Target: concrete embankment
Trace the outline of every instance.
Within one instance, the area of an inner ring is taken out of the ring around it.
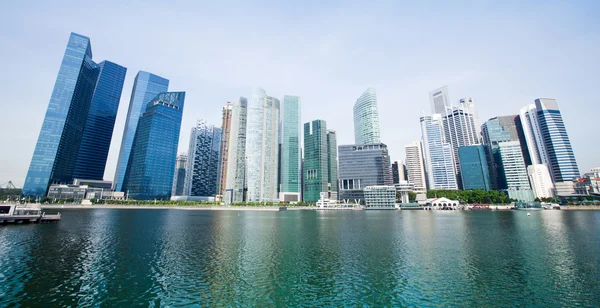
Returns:
[[[70,205],[56,205],[42,205],[41,208],[48,210],[75,209],[166,209],[189,210],[201,210],[224,211],[273,211],[292,210],[315,209],[310,207],[289,207],[267,206],[262,207],[244,206],[167,206],[139,205]]]
[[[571,205],[569,206],[561,206],[561,210],[600,210],[600,205]]]

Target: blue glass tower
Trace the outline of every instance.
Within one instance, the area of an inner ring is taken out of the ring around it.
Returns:
[[[204,120],[198,120],[196,127],[192,128],[189,145],[186,177],[183,190],[186,195],[211,197],[217,195],[219,166],[221,151],[222,133],[222,129],[213,125],[208,125]]]
[[[548,163],[549,170],[554,183],[559,182],[570,181],[580,176],[577,164],[567,131],[559,109],[556,100],[539,98],[535,100],[539,125],[546,153],[545,153]]]
[[[146,110],[146,105],[160,93],[168,90],[169,80],[153,74],[143,71],[139,71],[135,79],[123,135],[113,186],[116,191],[124,191],[123,187],[124,179],[127,173],[136,131],[140,117]]]
[[[488,191],[491,189],[490,184],[490,177],[488,164],[486,154],[486,149],[484,145],[474,145],[470,146],[462,146],[458,148],[458,152],[463,186],[465,190],[470,190],[479,189]]]
[[[71,33],[50,100],[23,188],[23,193],[27,195],[45,195],[50,184],[57,183],[69,183],[73,181],[75,167],[88,118],[93,95],[96,87],[100,68],[92,59],[91,44],[89,38],[75,33]]]
[[[91,103],[74,171],[73,177],[83,179],[102,180],[104,173],[119,104],[125,77],[127,69],[117,64],[108,61],[104,61],[99,64],[100,71]]]
[[[139,200],[162,199],[168,199],[171,193],[178,146],[181,122],[184,104],[185,92],[165,92],[159,94],[147,104],[145,111],[139,120],[132,148],[130,167],[125,177],[123,188],[131,198]]]

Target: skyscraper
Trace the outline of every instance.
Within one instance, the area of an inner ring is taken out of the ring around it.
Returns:
[[[473,99],[471,98],[460,99],[459,104],[446,109],[446,114],[443,118],[445,138],[445,142],[451,143],[455,165],[455,170],[458,180],[459,188],[461,188],[462,184],[460,173],[460,161],[458,158],[458,148],[462,146],[468,146],[480,143],[479,128],[478,120]]]
[[[177,156],[176,161],[175,171],[174,175],[172,193],[171,191],[171,196],[179,196],[183,195],[184,191],[184,186],[186,170],[188,156],[185,154],[181,154]]]
[[[329,199],[332,200],[337,200],[339,193],[339,176],[338,169],[337,146],[337,135],[335,130],[328,129],[327,134],[327,158],[328,177]]]
[[[228,163],[227,170],[225,192],[223,198],[226,204],[235,203],[239,203],[244,201],[245,180],[246,170],[246,138],[247,116],[247,98],[241,97],[232,105],[231,124],[229,139]]]
[[[125,177],[123,188],[131,198],[140,200],[161,199],[168,199],[171,195],[181,122],[184,105],[185,92],[164,92],[159,94],[146,105],[145,111],[139,120],[134,141],[132,145],[131,166]]]
[[[277,201],[278,173],[278,152],[280,103],[278,99],[268,96],[264,90],[260,88],[256,88],[253,94],[251,103],[248,108],[247,135],[246,145],[247,163],[247,201],[252,202],[270,202]]]
[[[281,178],[281,191],[279,197],[279,201],[292,202],[300,201],[301,189],[300,183],[301,171],[301,148],[300,144],[301,140],[300,124],[301,118],[301,101],[299,96],[291,96],[285,95],[283,99],[281,126],[281,134],[280,138],[282,142],[281,147],[281,166],[280,170]]]
[[[159,93],[168,91],[169,80],[153,74],[143,71],[139,71],[135,78],[127,115],[126,121],[121,144],[113,186],[115,191],[124,191],[123,184],[130,167],[130,159],[138,122],[146,110],[148,103],[156,97]]]
[[[538,121],[537,110],[535,104],[531,104],[522,108],[521,108],[519,116],[523,131],[523,135],[530,158],[531,164],[547,164],[546,152],[541,132]]]
[[[503,176],[500,180],[501,185],[500,189],[507,189],[510,198],[522,201],[533,201],[534,199],[524,161],[522,154],[520,143],[517,141],[498,142],[498,150],[500,158],[502,174]]]
[[[448,86],[443,86],[434,90],[429,93],[429,98],[431,106],[431,114],[439,114],[445,117],[447,110],[451,108],[450,103],[448,92]]]
[[[218,188],[217,195],[221,201],[226,185],[228,161],[229,156],[228,153],[230,145],[230,138],[232,110],[232,104],[229,102],[227,102],[222,111],[222,125],[221,127],[222,131],[220,151],[220,159],[218,177]]]
[[[74,171],[74,178],[94,180],[102,180],[105,172],[106,163],[111,141],[124,81],[127,69],[117,64],[108,61],[104,61],[99,64],[99,74],[83,134]]]
[[[422,135],[423,152],[425,164],[425,168],[428,179],[428,188],[433,189],[454,190],[458,189],[453,152],[452,147],[449,143],[444,142],[442,122],[441,114],[425,115],[420,118]]]
[[[407,177],[409,183],[413,183],[414,185],[415,192],[420,193],[426,193],[427,187],[427,183],[425,171],[424,166],[424,161],[420,143],[421,142],[417,141],[405,146],[406,155],[406,159]]]
[[[184,185],[184,194],[191,196],[213,197],[217,194],[221,144],[222,130],[214,125],[208,125],[204,120],[198,120],[196,127],[191,128],[188,156],[188,161],[186,169],[186,179]]]
[[[548,166],[553,182],[569,182],[580,176],[576,160],[574,154],[566,129],[563,119],[555,99],[549,99],[539,98],[535,100],[537,112],[537,118],[546,154]]]
[[[506,179],[507,175],[504,170],[501,155],[499,151],[499,144],[502,142],[515,141],[519,146],[524,166],[530,161],[529,157],[529,152],[526,145],[526,141],[521,139],[522,135],[519,133],[520,129],[520,118],[514,114],[509,116],[504,116],[491,118],[482,125],[482,129],[483,141],[486,146],[489,160],[491,184],[493,189],[508,189]],[[527,173],[517,175],[521,178]]]
[[[491,190],[490,181],[489,168],[487,158],[486,150],[484,145],[474,145],[470,146],[462,146],[458,148],[462,180],[464,189],[469,190],[479,189],[488,191]]]
[[[378,112],[377,105],[376,93],[374,88],[370,87],[357,99],[353,109],[354,119],[355,145],[370,144],[380,143],[380,133]]]
[[[339,163],[339,194],[340,200],[345,200],[349,202],[359,201],[364,204],[364,194],[363,190],[368,186],[379,186],[384,185],[389,186],[393,184],[387,146],[384,144],[381,143],[377,144],[355,145],[342,145],[338,146]],[[307,168],[305,164],[305,174]]]
[[[110,120],[104,121],[95,130],[91,129],[104,114],[111,114],[110,110],[105,113],[98,110],[112,109],[112,103],[118,103],[119,98],[104,100],[107,91],[114,95],[119,94],[125,69],[113,63],[105,62],[99,67],[92,59],[92,52],[89,38],[75,33],[71,33],[40,132],[23,188],[23,195],[45,195],[50,184],[63,184],[72,183],[75,175],[102,177],[106,158],[104,152],[110,142],[112,127]],[[95,139],[98,143],[94,150],[89,147],[89,139]],[[82,166],[83,161],[91,162],[89,166]],[[98,78],[102,67],[102,78]],[[113,67],[118,72],[112,74]],[[79,168],[75,167],[79,160]]]
[[[328,170],[328,159],[329,161],[327,138],[327,128],[325,120],[315,120],[304,124],[304,181],[303,194],[305,202],[315,202],[319,200],[321,192],[329,192],[328,183],[329,179]]]

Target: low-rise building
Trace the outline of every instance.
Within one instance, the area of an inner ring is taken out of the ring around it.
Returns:
[[[395,200],[396,188],[393,186],[389,186],[383,185],[381,186],[369,186],[365,187],[363,191],[365,203],[367,209],[395,209]]]

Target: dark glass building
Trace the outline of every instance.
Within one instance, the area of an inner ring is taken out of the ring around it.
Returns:
[[[460,164],[463,186],[465,190],[473,190],[477,189],[491,191],[489,169],[486,154],[486,149],[484,145],[472,145],[470,146],[462,146],[458,148],[458,153]]]
[[[322,120],[314,120],[304,124],[304,172],[303,197],[305,202],[317,202],[320,198],[320,192],[328,192],[328,182],[329,178],[328,171],[328,155],[327,130],[326,121]]]
[[[147,104],[145,111],[139,120],[132,148],[131,163],[130,171],[126,174],[123,188],[131,198],[140,200],[161,199],[168,199],[171,195],[179,138],[182,115],[184,106],[185,92],[165,92],[159,94]]]
[[[342,145],[338,147],[339,167],[339,178],[340,182],[339,191],[340,200],[344,200],[350,202],[358,201],[364,203],[364,195],[363,191],[365,187],[376,185],[393,185],[393,180],[389,163],[389,156],[387,146],[381,143],[376,144],[354,145]]]
[[[191,130],[186,171],[186,177],[184,185],[184,195],[194,196],[211,197],[215,196],[218,192],[218,178],[220,162],[222,129],[213,125],[208,125],[206,121],[200,120],[195,127]]]
[[[159,93],[168,91],[169,80],[153,74],[143,71],[139,71],[135,79],[127,115],[123,136],[121,142],[121,146],[113,185],[114,191],[124,191],[123,186],[128,169],[129,171],[132,148],[138,125],[141,116],[146,110],[147,104],[156,97]]]
[[[119,84],[123,81],[117,76],[103,76],[102,82],[98,84],[101,67],[92,60],[91,44],[89,38],[75,33],[71,33],[55,84],[25,181],[23,193],[27,195],[45,195],[50,184],[71,184],[77,172],[86,173],[85,166],[75,168],[79,159],[83,160],[87,153],[79,154],[82,148],[84,152],[89,149],[81,144],[88,139],[96,139],[96,132],[92,130],[85,132],[88,124],[88,116],[97,112],[92,102],[96,92],[101,96],[106,84],[111,83],[116,92],[120,93]],[[102,158],[102,154],[94,153],[97,164],[105,163],[106,157]],[[99,137],[104,132],[98,132]]]
[[[108,61],[104,61],[99,64],[99,74],[89,111],[87,120],[83,134],[74,171],[74,178],[93,180],[102,180],[104,173],[119,104],[125,77],[127,69],[117,64]]]

